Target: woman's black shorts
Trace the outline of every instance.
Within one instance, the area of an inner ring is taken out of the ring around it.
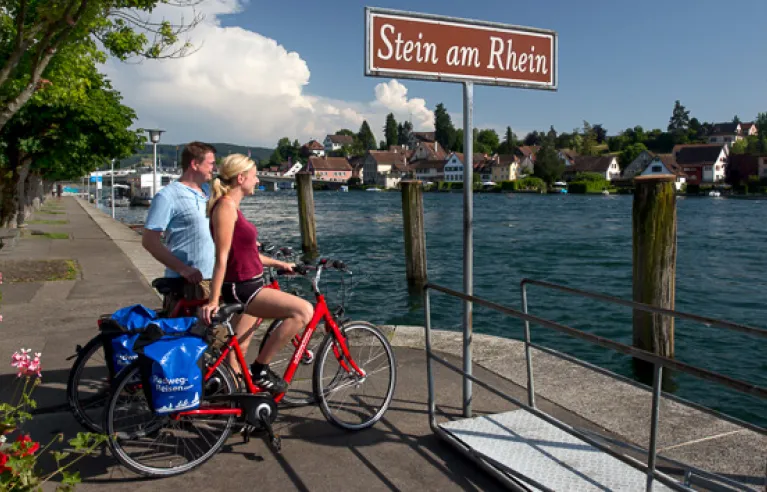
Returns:
[[[221,295],[225,303],[240,303],[247,307],[247,306],[264,287],[265,283],[263,276],[259,276],[249,280],[238,282],[224,282],[222,285]]]

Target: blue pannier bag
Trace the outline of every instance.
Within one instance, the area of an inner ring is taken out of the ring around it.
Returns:
[[[209,345],[202,338],[192,335],[173,335],[164,337],[137,349],[140,354],[142,378],[146,389],[145,393],[150,407],[157,414],[161,415],[198,408],[203,395],[203,380],[202,357]]]
[[[151,325],[155,325],[164,333],[186,333],[196,322],[196,318],[191,317],[181,318],[159,318],[155,311],[140,304],[136,304],[116,311],[107,319],[118,326],[105,333],[104,342],[104,349],[109,363],[108,368],[111,377],[115,377],[119,372],[137,359],[138,354],[132,349],[139,335],[137,332],[145,330]]]

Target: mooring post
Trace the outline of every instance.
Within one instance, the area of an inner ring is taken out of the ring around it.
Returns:
[[[298,202],[299,221],[302,245],[302,251],[308,255],[313,255],[317,253],[318,249],[316,235],[315,217],[314,215],[315,209],[314,205],[313,192],[311,173],[307,172],[298,172],[296,175],[296,183]]]
[[[633,238],[633,301],[674,310],[675,292],[675,278],[677,243],[677,220],[675,186],[675,175],[655,175],[635,177],[635,187],[632,216]],[[633,346],[670,358],[674,357],[674,317],[646,312],[634,309],[633,314]],[[634,367],[638,374],[648,376],[652,374],[653,365],[634,358]]]
[[[409,285],[421,287],[427,282],[426,251],[424,217],[422,185],[421,180],[404,180],[400,182],[402,198],[403,228],[406,262],[406,276]]]

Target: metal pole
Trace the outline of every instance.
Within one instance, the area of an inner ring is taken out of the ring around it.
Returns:
[[[424,288],[425,332],[425,344],[427,363],[427,379],[428,401],[428,409],[430,425],[433,429],[436,425],[435,406],[434,385],[432,363],[431,357],[432,353],[431,344],[431,327],[430,304],[430,294],[428,288]]]
[[[152,189],[152,193],[151,197],[154,198],[155,194],[156,184],[156,175],[157,153],[157,143],[153,141],[153,151],[154,155],[153,160],[153,176]]]
[[[525,348],[526,362],[528,381],[528,402],[531,407],[535,408],[535,392],[533,372],[531,347],[530,326],[529,321],[525,319],[524,324]],[[526,284],[522,284],[522,306],[524,314],[528,314],[527,298],[526,293]]]
[[[464,82],[463,91],[464,98],[463,105],[464,133],[464,208],[463,219],[464,247],[463,256],[464,278],[464,293],[469,296],[473,295],[473,244],[472,240],[473,230],[473,104],[473,82]],[[464,301],[463,333],[463,366],[465,374],[472,375],[472,305],[471,301]],[[472,415],[472,381],[464,375],[463,384],[463,416],[469,419]]]
[[[663,366],[655,362],[654,367],[653,394],[652,403],[651,430],[648,454],[648,464],[646,488],[646,492],[652,492],[653,485],[656,462],[657,430],[658,425],[661,390],[661,385],[663,370]]]
[[[115,216],[115,206],[114,183],[114,165],[115,159],[112,159],[111,164],[111,207],[112,217],[114,220]]]

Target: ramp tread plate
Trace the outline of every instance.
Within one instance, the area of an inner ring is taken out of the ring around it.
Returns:
[[[514,411],[442,423],[440,427],[462,441],[476,451],[520,474],[554,490],[583,491],[645,490],[646,474],[524,410]],[[653,490],[663,491],[671,489],[656,480],[653,485]]]

